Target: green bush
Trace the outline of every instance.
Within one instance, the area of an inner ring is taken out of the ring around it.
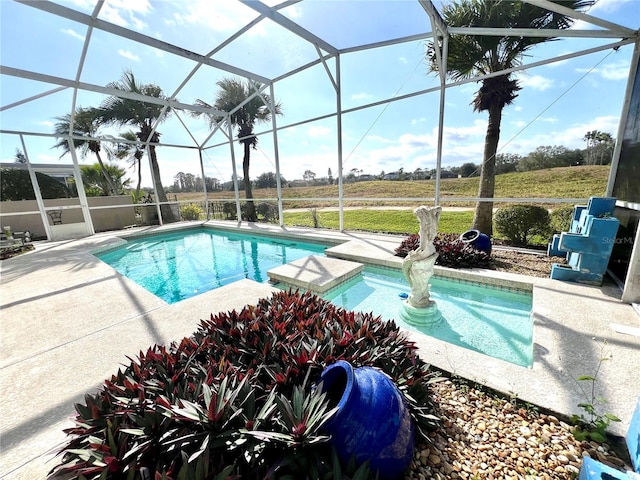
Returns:
[[[223,205],[223,212],[225,216],[225,219],[229,220],[233,220],[237,218],[236,204],[233,202],[224,202]]]
[[[257,214],[262,217],[264,221],[272,223],[276,223],[278,220],[278,207],[277,203],[269,202],[261,202],[257,204],[256,209]]]
[[[526,205],[514,205],[499,209],[496,213],[494,219],[495,226],[497,233],[505,237],[512,243],[516,245],[527,245],[531,236],[536,235],[547,235],[550,227],[550,216],[548,210],[540,206]]]
[[[97,394],[86,394],[83,402],[76,404],[75,426],[65,431],[72,437],[61,451],[62,459],[49,478],[100,480],[130,479],[140,480],[144,474],[156,479],[301,478],[373,478],[365,466],[341,466],[321,426],[331,416],[325,394],[312,387],[324,368],[341,358],[355,366],[374,366],[388,374],[405,397],[412,416],[418,439],[427,440],[427,431],[435,429],[439,424],[429,390],[435,376],[416,354],[416,347],[393,322],[386,322],[372,315],[349,312],[308,292],[303,294],[289,291],[277,293],[241,310],[217,314],[202,322],[193,335],[169,346],[153,346],[107,380]]]
[[[564,205],[555,209],[551,213],[551,218],[550,222],[551,228],[554,233],[568,232],[570,229],[575,207],[572,205]]]
[[[201,207],[195,204],[189,204],[185,206],[181,206],[180,211],[181,216],[183,220],[188,221],[199,220],[201,215],[204,213]]]

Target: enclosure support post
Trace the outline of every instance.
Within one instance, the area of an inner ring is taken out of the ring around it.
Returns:
[[[634,87],[637,71],[640,66],[640,39],[635,42],[634,52],[632,56],[626,89],[623,104],[617,136],[612,157],[612,160],[605,196],[613,196],[613,188],[615,183],[624,136],[629,113],[632,91]]]
[[[20,133],[20,138],[24,155],[26,159],[28,171],[31,181],[43,225],[47,236],[47,240],[51,241],[53,237],[48,221],[44,203],[37,178],[31,164],[23,135]]]
[[[72,138],[69,136],[67,139],[68,144],[73,163],[73,170],[77,188],[76,188],[80,203],[85,225],[87,228],[87,233],[94,236],[95,232],[90,211],[88,206],[88,202],[84,188],[75,148]]]
[[[238,224],[240,224],[242,220],[241,206],[240,203],[238,181],[234,147],[233,140],[233,127],[229,118],[227,118],[229,144],[231,152],[233,182],[234,186],[235,197],[236,203],[236,211]]]
[[[151,159],[150,151],[150,147],[148,142],[145,143],[145,148],[149,164],[151,175],[152,186],[154,191],[156,212],[157,212],[159,223],[161,226],[164,224],[160,206],[157,187],[155,180],[155,176],[153,174],[153,167]]]
[[[277,201],[278,205],[278,221],[281,228],[284,224],[281,183],[278,141],[276,117],[275,96],[273,82],[270,85],[270,106],[272,122],[273,137],[276,174]]]
[[[343,186],[343,156],[342,133],[342,118],[341,85],[340,55],[338,53],[335,57],[336,63],[336,94],[337,116],[337,138],[338,160],[338,182],[339,212],[339,231],[344,232],[344,209]]]
[[[206,219],[209,220],[209,207],[207,191],[206,182],[205,172],[204,167],[202,153],[202,148],[198,145],[198,152],[202,178],[203,185],[204,201],[206,212]]]
[[[446,75],[448,48],[448,36],[445,35],[443,39],[442,58],[440,59],[441,63],[440,88],[439,121],[437,144],[436,173],[436,178],[434,200],[436,206],[440,205],[441,168],[442,162],[443,135],[444,123],[445,100],[446,88]]]

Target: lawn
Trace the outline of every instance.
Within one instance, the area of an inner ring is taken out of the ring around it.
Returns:
[[[345,210],[344,215],[345,230],[361,230],[375,232],[399,234],[406,234],[417,233],[419,229],[418,220],[411,209],[403,210],[384,210],[363,209],[359,210]],[[443,211],[438,226],[438,231],[442,233],[462,233],[471,227],[473,216],[473,211]],[[314,219],[312,211],[308,210],[288,211],[284,213],[284,221],[286,225],[310,227],[314,227]],[[339,211],[316,211],[316,216],[318,223],[317,228],[339,229]]]

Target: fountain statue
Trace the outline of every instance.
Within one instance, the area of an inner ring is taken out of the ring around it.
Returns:
[[[441,315],[435,302],[430,299],[429,286],[429,280],[433,276],[435,263],[438,256],[433,241],[437,233],[438,222],[442,210],[441,206],[433,207],[420,206],[413,211],[418,219],[420,226],[420,242],[418,248],[409,252],[402,265],[403,272],[411,288],[409,296],[403,304],[400,317],[408,323],[415,325],[433,325],[440,321]]]

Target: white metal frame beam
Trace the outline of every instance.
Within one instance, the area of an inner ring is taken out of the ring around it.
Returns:
[[[209,58],[197,53],[123,27],[105,21],[100,19],[94,19],[90,16],[83,13],[46,0],[15,0],[20,3],[88,26],[92,26],[96,29],[110,33],[163,51],[237,75],[254,79],[265,83],[269,81],[267,78],[252,72]]]

